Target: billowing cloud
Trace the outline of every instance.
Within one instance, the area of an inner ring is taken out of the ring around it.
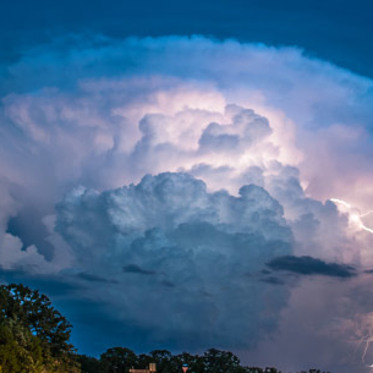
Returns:
[[[103,291],[107,284],[98,293],[102,300],[113,307],[129,324],[139,324],[152,331],[155,341],[170,343],[177,334],[178,347],[185,346],[202,348],[207,345],[231,346],[252,345],[254,340],[260,338],[260,332],[276,325],[277,309],[283,307],[286,293],[265,286],[256,279],[258,270],[269,260],[275,256],[289,254],[292,250],[292,234],[284,219],[282,207],[263,188],[253,185],[242,187],[237,198],[223,191],[208,194],[205,183],[187,174],[175,173],[164,173],[154,177],[146,175],[139,184],[101,193],[80,188],[67,195],[57,208],[57,230],[73,250],[75,259],[74,271],[82,271],[86,276],[115,279],[119,284],[110,285],[110,292]],[[263,308],[267,309],[266,318],[262,318]],[[94,292],[96,296],[99,285],[95,285]]]
[[[187,38],[178,37],[113,40],[95,36],[89,42],[80,36],[24,51],[19,60],[8,67],[1,86],[8,87],[1,100],[0,113],[0,252],[2,270],[34,276],[49,276],[80,290],[82,298],[104,304],[108,319],[115,314],[119,323],[145,337],[149,347],[161,342],[168,346],[196,348],[219,344],[227,349],[251,346],[257,337],[273,333],[275,344],[290,329],[290,320],[301,319],[302,307],[308,298],[302,291],[317,295],[323,300],[347,303],[336,312],[325,312],[326,322],[319,320],[323,313],[320,301],[315,318],[310,314],[314,327],[303,331],[315,346],[320,336],[315,331],[318,325],[340,342],[334,353],[344,355],[349,343],[343,342],[351,329],[358,337],[361,324],[348,321],[371,318],[371,307],[353,288],[365,289],[370,275],[352,276],[352,267],[362,272],[373,266],[372,234],[361,225],[369,227],[371,217],[373,174],[371,141],[373,110],[370,104],[373,93],[373,81],[310,57],[295,48],[275,48],[232,41],[219,42],[199,37]],[[269,274],[260,273],[267,263],[277,263],[276,269],[327,275],[313,283],[305,279],[296,286],[278,276],[279,270]],[[348,286],[338,284],[349,274]],[[335,200],[348,201],[348,210]],[[327,355],[319,360],[329,363]],[[274,334],[278,323],[281,333]]]

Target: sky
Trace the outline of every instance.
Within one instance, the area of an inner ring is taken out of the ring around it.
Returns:
[[[316,367],[334,372],[368,372],[373,360],[373,291],[373,164],[373,77],[369,2],[229,1],[182,2],[68,1],[63,3],[40,1],[4,2],[0,18],[0,275],[2,283],[21,282],[44,291],[73,325],[72,341],[81,353],[97,356],[111,346],[125,346],[142,353],[158,348],[199,353],[211,347],[233,351],[249,366],[276,366],[288,372]]]

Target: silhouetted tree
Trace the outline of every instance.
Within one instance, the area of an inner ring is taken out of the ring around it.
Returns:
[[[79,355],[77,356],[77,360],[79,363],[81,368],[81,372],[84,373],[97,373],[101,372],[101,364],[99,360],[93,357],[91,357],[84,355]]]
[[[233,352],[222,351],[215,349],[210,349],[204,354],[204,358],[205,372],[208,373],[236,373],[240,372],[240,362],[239,358],[232,353]]]
[[[32,334],[37,336],[45,347],[49,349],[52,355],[57,357],[73,351],[73,347],[69,342],[71,330],[71,324],[52,306],[51,302],[47,296],[39,293],[39,291],[30,289],[21,284],[0,285],[0,320],[12,320],[29,330]]]
[[[69,342],[71,325],[67,321],[58,311],[54,309],[48,297],[36,291],[22,285],[12,284],[8,285],[0,285],[0,373],[79,373],[80,369],[73,354],[73,347]]]
[[[100,359],[102,372],[105,373],[128,373],[129,369],[136,366],[138,360],[136,354],[131,350],[127,348],[119,347],[111,348],[106,351],[106,352],[102,354]]]

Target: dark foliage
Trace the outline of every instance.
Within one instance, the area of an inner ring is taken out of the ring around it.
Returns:
[[[59,356],[72,351],[73,346],[68,343],[72,326],[52,305],[50,299],[45,295],[40,293],[36,290],[32,290],[20,284],[0,285],[0,319],[6,320],[12,320],[26,328],[40,339],[43,344],[49,348],[53,356]]]
[[[81,372],[84,373],[97,373],[101,371],[101,365],[100,360],[97,359],[93,357],[91,357],[84,355],[79,355],[77,356],[77,360],[79,363],[81,368]]]
[[[128,373],[131,367],[143,369],[148,367],[150,363],[156,363],[157,373],[181,373],[183,364],[188,364],[188,373],[282,373],[274,367],[269,367],[265,368],[242,366],[238,357],[228,351],[224,351],[216,349],[209,349],[202,355],[194,355],[184,352],[177,355],[173,355],[167,350],[157,350],[151,351],[149,355],[145,354],[141,354],[137,356],[134,352],[126,348],[118,347],[108,349],[103,355],[102,353],[100,360],[94,359],[91,361],[92,367],[89,366],[87,359],[91,359],[84,356],[80,356],[80,360],[83,373],[115,373],[119,372]],[[315,369],[311,369],[308,371],[296,372],[299,373],[331,373]]]
[[[129,369],[136,366],[138,362],[138,358],[134,352],[129,349],[121,347],[114,347],[116,348],[111,348],[101,355],[100,362],[101,360],[101,369],[102,373],[129,373]]]
[[[68,322],[58,311],[54,309],[48,297],[22,285],[11,284],[9,285],[0,285],[0,373],[7,373],[76,373],[80,372],[73,353],[73,347],[69,342],[71,326]]]

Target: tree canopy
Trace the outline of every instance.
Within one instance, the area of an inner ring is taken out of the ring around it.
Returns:
[[[127,348],[117,347],[109,349],[101,355],[100,359],[93,359],[83,355],[78,358],[81,364],[82,373],[127,373],[131,367],[143,369],[148,367],[150,362],[156,363],[157,373],[183,373],[181,368],[184,364],[188,364],[188,373],[282,373],[274,367],[269,367],[265,368],[242,366],[238,357],[231,352],[214,349],[209,349],[202,355],[195,354],[195,355],[185,352],[180,354],[174,355],[168,350],[154,350],[147,354],[136,355],[136,353]],[[304,371],[297,373],[331,373],[311,368],[308,372]]]
[[[11,284],[9,285],[0,285],[0,359],[1,373],[8,373],[59,372],[76,372],[77,368],[72,357],[73,347],[69,342],[71,330],[71,325],[61,313],[55,309],[47,296],[20,284]]]

